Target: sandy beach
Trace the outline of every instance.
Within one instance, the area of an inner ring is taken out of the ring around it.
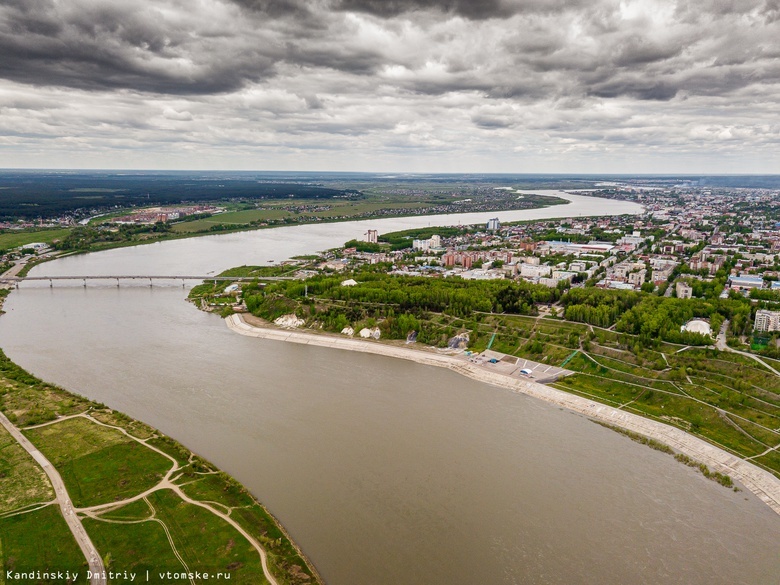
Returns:
[[[711,470],[729,475],[752,492],[780,515],[780,480],[768,472],[740,458],[677,428],[540,384],[527,379],[520,379],[491,371],[484,366],[472,363],[464,356],[447,354],[378,342],[303,331],[281,329],[248,315],[235,314],[225,319],[229,328],[239,334],[251,337],[370,353],[413,361],[421,364],[447,368],[475,380],[528,395],[584,415],[596,421],[620,427],[658,441],[708,466]]]

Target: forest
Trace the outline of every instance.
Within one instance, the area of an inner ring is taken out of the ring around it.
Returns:
[[[690,345],[710,345],[713,341],[710,337],[688,332],[681,332],[680,327],[691,319],[700,318],[708,320],[713,331],[717,333],[726,318],[730,320],[729,330],[732,335],[742,335],[749,332],[751,307],[747,299],[737,298],[678,299],[673,297],[660,297],[642,292],[608,290],[592,288],[579,288],[568,291],[561,299],[561,304],[565,307],[564,316],[567,320],[581,322],[604,328],[614,327],[616,331],[636,335],[643,346],[652,348],[660,341]]]
[[[421,342],[439,345],[443,341],[441,324],[433,319],[437,313],[470,321],[481,313],[503,313],[523,315],[536,315],[536,303],[553,303],[560,298],[561,293],[559,289],[522,282],[495,281],[470,281],[457,278],[439,279],[389,275],[371,271],[363,271],[350,275],[326,275],[314,277],[305,281],[283,281],[270,284],[264,289],[250,285],[244,287],[244,300],[249,311],[263,319],[273,320],[282,315],[294,312],[312,324],[317,323],[326,330],[339,332],[346,326],[379,326],[386,338],[404,339],[413,329]],[[360,283],[355,286],[343,286],[341,282],[350,277]]]
[[[192,203],[230,199],[330,199],[336,197],[344,199],[362,199],[360,191],[327,188],[317,185],[293,182],[268,182],[247,174],[180,173],[128,172],[122,173],[100,172],[37,171],[1,171],[0,176],[0,220],[51,218],[82,211],[103,210],[120,207],[178,204],[184,202]]]

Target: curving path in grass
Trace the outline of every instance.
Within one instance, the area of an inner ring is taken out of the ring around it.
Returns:
[[[86,414],[74,415],[79,416],[99,425],[118,430],[131,439],[164,456],[172,462],[172,466],[161,481],[156,485],[139,494],[127,499],[89,507],[78,508],[74,510],[97,520],[107,521],[99,516],[99,513],[115,509],[139,500],[145,500],[151,494],[160,490],[169,489],[185,502],[205,509],[217,516],[229,524],[245,538],[260,555],[264,576],[271,585],[280,585],[269,569],[267,553],[259,541],[242,528],[236,521],[207,503],[193,499],[186,495],[174,481],[173,475],[182,469],[178,462],[175,458],[147,442],[148,440],[139,439],[120,427],[101,422]],[[170,537],[168,529],[161,520],[153,519],[163,525],[174,553],[186,568],[186,565],[179,555]]]

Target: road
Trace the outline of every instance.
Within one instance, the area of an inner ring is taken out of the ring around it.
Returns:
[[[716,348],[719,350],[739,354],[750,358],[758,362],[765,367],[773,372],[775,375],[780,376],[780,372],[779,372],[759,357],[753,354],[733,349],[726,344],[726,333],[729,323],[728,319],[723,323],[716,340]]]
[[[13,437],[35,460],[43,469],[51,481],[64,518],[74,537],[88,562],[92,576],[90,580],[91,585],[106,585],[105,568],[102,559],[83,526],[81,520],[75,512],[61,476],[54,467],[34,445],[26,438],[16,426],[12,424],[4,414],[0,412],[0,422]]]

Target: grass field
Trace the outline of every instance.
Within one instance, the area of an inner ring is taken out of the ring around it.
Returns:
[[[260,535],[259,539],[275,565],[284,570],[279,574],[283,580],[291,576],[299,576],[298,580],[288,581],[292,583],[311,581],[312,574],[298,552],[267,511],[254,500],[241,485],[222,473],[201,475],[187,472],[182,478],[182,490],[191,498],[203,501],[219,502],[232,508],[230,516],[250,533]]]
[[[146,574],[149,570],[150,582],[162,583],[158,576],[159,572],[183,572],[184,567],[174,554],[163,526],[158,522],[152,520],[136,523],[126,523],[108,522],[87,517],[83,523],[97,549],[102,553],[104,559],[109,561],[106,568],[131,572],[139,574],[141,582],[146,582]],[[151,518],[154,512],[145,501],[142,500],[125,507],[134,509],[127,514],[127,519],[122,519],[122,509],[105,517],[113,519],[119,518],[119,522],[136,521],[134,517],[145,511],[145,518]]]
[[[430,204],[417,201],[409,202],[389,203],[382,201],[373,202],[369,201],[295,201],[294,205],[305,205],[316,206],[321,209],[308,210],[297,213],[282,208],[290,202],[282,202],[266,209],[243,210],[218,214],[208,218],[187,222],[176,223],[172,227],[172,231],[179,233],[191,233],[208,230],[215,225],[225,225],[231,227],[249,226],[253,222],[261,222],[291,218],[320,218],[324,220],[345,219],[382,210],[418,209]]]
[[[87,583],[86,574],[87,568],[85,559],[62,516],[58,506],[49,506],[33,512],[0,519],[0,550],[3,562],[3,572],[1,576],[6,577],[6,571],[20,572],[31,571],[70,571],[79,575],[75,583]],[[17,582],[34,583],[65,583],[59,580],[26,580]],[[6,579],[6,583],[13,584],[14,580]]]
[[[234,528],[218,517],[200,507],[184,502],[168,489],[153,493],[149,499],[156,512],[156,517],[166,524],[181,556],[190,569],[214,572],[231,572],[231,582],[243,583],[250,585],[266,583],[263,573],[259,554]]]
[[[21,246],[33,243],[50,243],[56,240],[65,238],[70,233],[70,229],[56,229],[51,229],[33,230],[29,231],[3,230],[0,234],[0,250],[9,250]]]
[[[55,466],[60,472],[73,502],[78,507],[88,507],[131,497],[159,483],[172,464],[168,459],[122,434],[116,430],[100,426],[85,419],[77,418],[67,420],[44,427],[25,431],[28,437]]]
[[[54,492],[44,472],[33,459],[24,449],[4,428],[0,426],[0,514],[25,507],[35,503],[49,501],[54,498]]]
[[[62,464],[111,446],[131,440],[117,430],[97,425],[84,418],[78,417],[34,429],[29,429],[24,432],[27,436],[57,468]]]

